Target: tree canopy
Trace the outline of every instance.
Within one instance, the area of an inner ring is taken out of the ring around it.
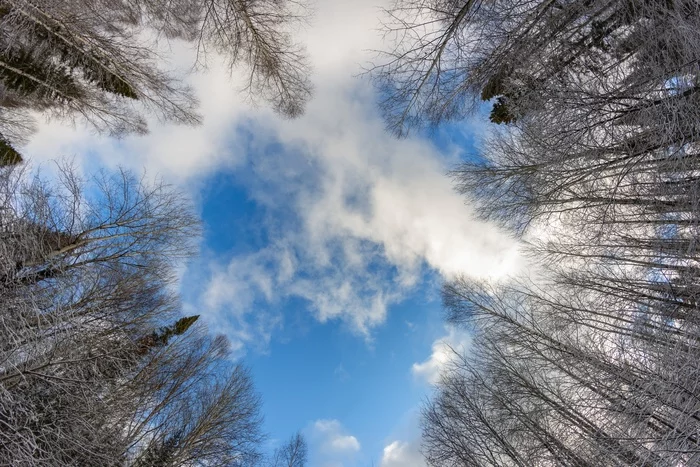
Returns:
[[[149,184],[127,172],[102,173],[84,180],[70,167],[63,165],[58,183],[21,175],[20,170],[4,169],[0,176],[0,304],[0,457],[17,465],[130,465],[135,466],[240,465],[258,460],[261,434],[260,401],[246,369],[228,360],[228,341],[222,336],[212,336],[197,321],[198,316],[182,316],[177,296],[171,292],[176,261],[192,253],[199,228],[197,219],[183,196],[162,183]]]
[[[2,0],[0,4],[0,164],[11,164],[21,157],[16,149],[32,131],[33,123],[32,111],[40,111],[50,116],[87,121],[95,129],[115,135],[131,132],[142,133],[147,131],[145,115],[186,124],[197,124],[200,118],[196,111],[196,100],[189,88],[165,71],[151,39],[187,41],[196,51],[197,65],[204,65],[215,55],[225,61],[232,73],[247,70],[247,88],[251,95],[265,99],[281,114],[292,117],[300,115],[311,92],[305,49],[293,41],[291,34],[294,24],[304,20],[307,11],[302,4],[291,1],[263,0],[253,2],[242,0],[151,0],[129,1],[75,0]]]
[[[452,172],[456,186],[477,208],[484,219],[497,222],[522,240],[522,250],[530,260],[530,275],[496,283],[483,283],[463,278],[445,284],[443,298],[450,321],[473,330],[475,341],[466,355],[455,355],[423,415],[424,451],[430,465],[543,465],[695,465],[700,460],[698,364],[700,357],[697,238],[700,215],[698,175],[700,120],[698,96],[700,47],[700,5],[686,0],[602,1],[521,0],[469,1],[401,0],[389,12],[386,34],[395,41],[373,69],[389,127],[400,135],[413,128],[461,118],[488,102],[491,122],[499,124],[485,139],[481,153]]]

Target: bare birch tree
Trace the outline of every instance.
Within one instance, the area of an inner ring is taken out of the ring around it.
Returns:
[[[453,172],[458,190],[471,200],[485,219],[496,221],[521,238],[537,275],[495,286],[459,279],[445,286],[444,302],[452,321],[472,328],[476,336],[469,355],[456,357],[424,414],[424,448],[430,465],[693,465],[700,461],[698,362],[700,358],[698,318],[698,147],[700,124],[697,101],[700,17],[698,3],[685,1],[447,1],[399,1],[391,11],[386,34],[396,41],[373,72],[383,92],[383,106],[390,128],[400,134],[413,127],[459,117],[478,108],[480,100],[490,101],[490,121],[505,125],[486,138],[483,154]]]
[[[228,362],[226,338],[210,336],[194,317],[182,317],[172,282],[175,263],[192,253],[199,228],[197,220],[185,198],[162,183],[151,184],[124,171],[82,179],[68,166],[62,166],[58,182],[22,176],[21,171],[4,169],[0,175],[0,236],[0,304],[0,460],[14,466],[59,465],[168,465],[237,465],[257,459],[260,434],[259,400],[246,369]]]
[[[273,467],[304,467],[307,462],[307,455],[308,449],[306,441],[301,433],[297,432],[282,446],[275,451],[272,462]]]

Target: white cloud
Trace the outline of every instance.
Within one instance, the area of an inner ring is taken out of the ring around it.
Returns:
[[[419,450],[418,442],[394,441],[384,447],[380,467],[425,467],[426,465],[422,455]]]
[[[290,123],[279,130],[288,147],[293,147],[299,135],[304,135],[304,145],[308,154],[316,160],[323,172],[321,186],[314,186],[312,192],[301,194],[299,210],[303,212],[306,228],[310,237],[320,243],[329,239],[343,237],[369,241],[380,246],[387,261],[400,268],[402,272],[409,273],[424,261],[447,277],[462,273],[477,277],[499,276],[513,269],[517,253],[513,242],[489,225],[475,220],[473,212],[464,204],[464,200],[452,190],[449,180],[444,175],[450,164],[430,145],[418,139],[396,141],[384,132],[381,122],[370,108],[359,108],[349,100],[328,103],[329,99],[323,98],[317,104],[309,118]],[[351,106],[343,118],[342,129],[333,128],[334,113],[345,106]]]
[[[235,139],[229,136],[237,121],[249,107],[244,102],[244,96],[236,91],[238,86],[221,64],[213,63],[208,70],[186,76],[183,70],[175,73],[185,76],[194,89],[200,101],[199,112],[203,118],[203,125],[192,127],[159,121],[154,118],[148,118],[150,133],[142,136],[132,135],[119,139],[97,134],[79,123],[74,127],[58,121],[40,123],[38,132],[24,151],[33,161],[39,163],[64,155],[74,157],[84,166],[101,165],[111,167],[121,166],[140,171],[145,168],[152,174],[157,173],[171,181],[183,185],[189,180],[207,175],[219,169],[235,168],[245,161],[245,154],[237,148]],[[173,52],[179,62],[194,63],[194,51],[175,43]]]
[[[432,348],[432,352],[429,358],[422,362],[412,364],[412,371],[413,375],[431,384],[437,383],[440,377],[440,373],[449,363],[455,356],[455,352],[461,355],[466,351],[469,345],[470,339],[468,334],[453,327],[447,327],[448,334],[434,341]]]
[[[339,421],[334,419],[323,419],[315,421],[312,428],[314,439],[322,441],[320,447],[324,452],[333,453],[340,453],[357,452],[361,449],[359,441],[353,436],[345,433],[344,429]]]
[[[321,419],[315,421],[307,431],[309,436],[311,460],[311,464],[325,467],[354,465],[353,463],[361,449],[361,445],[355,436],[349,435],[340,422],[334,419]]]
[[[450,162],[430,144],[419,139],[396,140],[383,131],[383,126],[373,107],[373,95],[365,82],[355,82],[352,93],[321,87],[306,116],[296,121],[261,122],[256,120],[252,123],[251,137],[256,146],[279,145],[284,149],[275,156],[264,150],[249,153],[255,171],[248,179],[250,194],[261,204],[272,207],[287,206],[292,209],[272,214],[274,244],[245,259],[249,270],[266,269],[266,278],[271,281],[266,290],[253,275],[245,276],[260,294],[258,298],[269,301],[269,291],[278,298],[293,297],[305,299],[318,321],[342,320],[361,335],[369,337],[372,329],[385,321],[388,307],[400,301],[408,290],[419,280],[426,265],[448,279],[462,273],[477,278],[497,278],[517,268],[517,248],[513,241],[488,224],[478,221],[460,196],[453,191],[445,174]],[[233,258],[230,265],[215,268],[224,278],[213,276],[211,282],[236,283],[241,279],[240,258]],[[232,293],[230,299],[241,303]]]

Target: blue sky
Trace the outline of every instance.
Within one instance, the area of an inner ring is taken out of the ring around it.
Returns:
[[[186,313],[202,315],[212,331],[228,335],[237,358],[249,365],[263,398],[269,449],[301,429],[310,443],[310,466],[420,466],[418,410],[446,356],[446,345],[467,347],[469,336],[443,325],[439,299],[440,282],[460,274],[489,279],[514,271],[518,264],[517,248],[506,235],[476,219],[469,205],[452,190],[445,172],[462,159],[475,155],[475,142],[488,128],[479,118],[448,126],[434,133],[397,140],[387,134],[375,108],[376,96],[368,82],[355,77],[370,56],[366,50],[381,47],[377,26],[379,0],[319,0],[314,21],[297,35],[307,45],[314,68],[315,97],[302,119],[281,120],[262,105],[254,106],[237,91],[240,84],[214,62],[208,71],[187,77],[199,96],[205,124],[191,129],[153,121],[150,135],[115,140],[55,122],[45,123],[26,151],[37,165],[59,155],[70,156],[85,170],[121,166],[163,178],[189,194],[202,217],[204,232],[199,255],[182,267],[180,284]],[[193,51],[175,43],[169,52],[172,66],[189,63]]]

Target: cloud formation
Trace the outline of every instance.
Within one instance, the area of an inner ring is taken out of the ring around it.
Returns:
[[[114,140],[93,134],[80,127],[71,129],[57,123],[45,124],[26,152],[39,162],[60,154],[75,155],[82,164],[122,165],[139,171],[145,168],[191,191],[198,199],[200,186],[215,172],[243,173],[249,196],[269,210],[267,225],[270,242],[259,250],[235,256],[215,251],[216,259],[189,272],[203,285],[201,295],[190,305],[227,333],[241,349],[253,342],[265,342],[281,319],[269,309],[289,298],[303,299],[317,321],[339,320],[364,337],[371,338],[372,329],[386,321],[387,310],[419,282],[427,266],[447,279],[463,273],[477,278],[501,276],[517,266],[517,250],[513,241],[492,227],[475,219],[472,211],[452,189],[444,174],[457,159],[455,154],[439,152],[432,144],[419,138],[398,140],[387,134],[375,108],[375,95],[368,82],[351,77],[369,56],[362,50],[377,48],[379,37],[371,33],[378,22],[375,0],[360,0],[353,2],[327,2],[318,6],[316,19],[305,33],[315,71],[316,95],[303,118],[292,121],[277,118],[264,108],[250,108],[225,69],[212,61],[210,70],[189,77],[200,99],[204,124],[194,129],[151,121],[151,135]],[[184,68],[192,51],[175,45],[172,61]]]
[[[150,132],[146,135],[131,135],[118,139],[96,133],[79,122],[75,126],[59,121],[43,122],[25,150],[27,154],[34,163],[41,163],[62,156],[74,157],[79,164],[85,168],[100,166],[115,167],[120,166],[139,171],[146,169],[151,175],[157,174],[174,183],[183,185],[190,180],[200,178],[222,169],[234,169],[245,161],[245,154],[237,148],[235,139],[229,137],[230,131],[249,106],[245,104],[245,96],[237,91],[241,84],[220,64],[213,61],[210,68],[195,74],[186,74],[186,68],[195,62],[194,50],[176,42],[170,52],[171,58],[183,65],[173,74],[182,76],[195,90],[200,102],[199,111],[203,118],[203,124],[195,127],[159,121],[153,117],[148,119]]]
[[[272,239],[269,245],[254,253],[230,259],[229,264],[212,264],[211,285],[246,282],[260,304],[291,297],[304,299],[318,321],[341,320],[361,335],[369,337],[372,329],[385,321],[388,307],[397,302],[421,279],[426,267],[439,272],[446,280],[463,273],[476,278],[500,277],[517,267],[517,249],[513,241],[493,227],[476,219],[461,197],[453,191],[445,174],[453,160],[422,139],[396,140],[383,131],[383,126],[372,105],[373,93],[364,82],[355,82],[352,91],[321,87],[306,116],[298,120],[271,125],[256,121],[248,122],[251,165],[255,168],[246,177],[247,189],[253,199],[270,210],[267,226]],[[208,294],[208,305],[235,306],[242,300],[235,294]]]
[[[427,383],[434,384],[439,381],[441,371],[445,368],[454,357],[456,353],[461,355],[467,351],[470,340],[469,334],[452,326],[446,326],[447,334],[433,342],[431,356],[423,362],[413,364],[411,370],[414,376]]]
[[[356,437],[348,434],[340,422],[334,419],[321,419],[315,421],[308,430],[309,434],[311,461],[312,465],[318,465],[322,467],[339,467],[353,465],[352,463],[356,456],[361,450],[360,444]]]
[[[393,441],[384,447],[380,467],[427,467],[419,450],[418,442]]]

